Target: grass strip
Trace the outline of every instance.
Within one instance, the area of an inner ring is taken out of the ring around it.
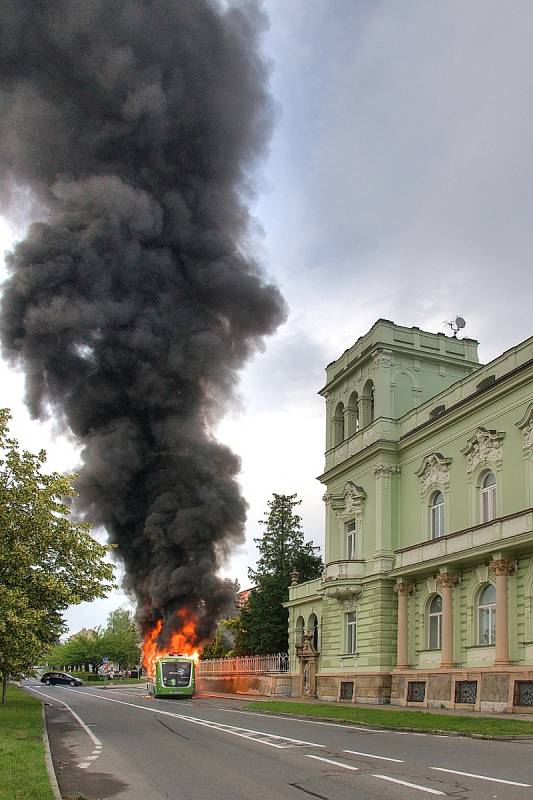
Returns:
[[[7,702],[5,706],[0,705],[0,800],[54,800],[45,763],[44,752],[41,703],[19,688],[10,684],[7,689]]]
[[[405,729],[426,732],[447,732],[468,735],[491,736],[533,736],[533,721],[476,716],[472,717],[441,714],[419,710],[372,709],[342,705],[281,701],[263,701],[250,703],[245,706],[246,710],[283,714],[307,718],[382,727],[388,729]]]

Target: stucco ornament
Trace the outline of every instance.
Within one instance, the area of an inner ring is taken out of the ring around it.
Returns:
[[[359,598],[362,593],[363,589],[361,585],[348,585],[344,586],[327,587],[324,591],[324,596],[330,599],[334,599],[344,606],[353,604],[355,600]]]
[[[467,460],[467,472],[471,473],[479,466],[488,462],[494,463],[499,466],[503,458],[503,449],[502,444],[505,433],[478,427],[475,432],[468,440],[467,444],[461,451],[465,456]]]
[[[342,517],[354,517],[358,520],[361,520],[364,512],[364,505],[366,497],[366,493],[362,487],[358,486],[349,480],[345,486],[343,497],[343,507],[340,509]]]
[[[373,468],[373,473],[376,478],[387,477],[391,477],[396,474],[400,474],[400,467],[398,466],[384,463],[380,463]]]
[[[415,473],[420,479],[420,491],[423,496],[432,486],[439,485],[449,486],[449,467],[452,461],[452,458],[445,458],[441,453],[435,452],[425,457],[420,467]]]
[[[383,349],[378,349],[372,353],[373,364],[375,368],[390,368],[393,363],[393,354],[391,350]]]
[[[523,418],[517,423],[517,427],[521,430],[523,438],[523,450],[530,450],[533,446],[533,404],[530,404]]]

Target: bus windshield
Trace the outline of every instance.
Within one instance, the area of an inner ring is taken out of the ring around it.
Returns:
[[[191,674],[191,662],[163,662],[161,666],[162,682],[164,686],[172,686],[183,687],[189,685]]]

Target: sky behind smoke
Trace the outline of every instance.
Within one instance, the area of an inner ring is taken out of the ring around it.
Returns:
[[[246,568],[255,557],[252,539],[271,492],[298,492],[303,499],[302,514],[307,536],[323,543],[322,487],[314,480],[323,467],[323,406],[316,393],[323,381],[323,368],[381,317],[439,332],[444,321],[459,313],[467,319],[467,335],[480,340],[480,359],[486,361],[530,335],[531,257],[533,250],[533,163],[528,155],[533,137],[532,82],[533,6],[524,0],[505,7],[498,2],[369,2],[346,0],[267,0],[264,6],[271,20],[264,47],[272,63],[271,88],[279,109],[269,160],[261,173],[260,196],[254,208],[258,230],[252,244],[268,273],[276,278],[290,307],[289,319],[242,375],[240,407],[221,423],[218,434],[242,457],[241,483],[250,507],[247,526],[248,546],[229,564],[228,573],[247,585]],[[4,404],[16,409],[18,435],[33,446],[43,441],[43,427],[27,421],[20,402],[21,380],[3,367]],[[98,605],[98,613],[77,609],[68,616],[72,628],[102,620],[105,611],[117,604],[116,597]],[[66,467],[71,463],[67,444],[49,444],[52,465]],[[5,228],[6,243],[14,231]]]

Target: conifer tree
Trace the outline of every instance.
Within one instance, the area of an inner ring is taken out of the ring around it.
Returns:
[[[288,598],[288,590],[291,580],[291,573],[297,571],[301,582],[319,577],[323,570],[323,562],[317,547],[310,542],[305,542],[301,518],[295,511],[301,503],[296,494],[288,495],[274,493],[268,504],[269,510],[260,524],[264,526],[263,536],[254,540],[257,544],[260,556],[256,568],[249,570],[249,576],[255,587],[241,613],[239,630],[236,643],[236,652],[241,655],[286,652],[288,647],[288,613],[283,604]]]

